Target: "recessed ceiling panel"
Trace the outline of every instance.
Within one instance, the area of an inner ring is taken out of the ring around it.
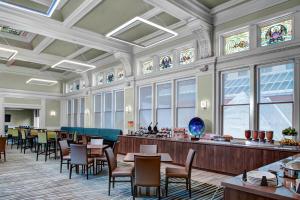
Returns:
[[[36,63],[30,62],[19,60],[15,60],[12,65],[23,67],[34,69],[40,69],[46,65]]]
[[[227,2],[231,0],[197,0],[198,2],[202,4],[211,9],[217,6]]]
[[[104,0],[76,24],[75,26],[89,30],[98,33],[105,35],[107,33],[136,16],[140,16],[154,7],[146,3],[142,0]]]
[[[71,43],[64,41],[60,40],[56,40],[48,46],[44,51],[43,49],[43,53],[50,54],[58,56],[65,57],[79,50],[82,46],[77,44]]]
[[[106,53],[107,52],[95,49],[91,49],[86,52],[76,57],[75,60],[86,61],[92,60],[93,59]]]
[[[167,28],[159,25],[150,21],[139,17],[136,17],[123,24],[110,32],[106,35],[106,37],[119,41],[134,45],[141,47],[149,47],[174,37],[178,35],[178,34],[170,29]],[[137,31],[133,29],[147,30],[143,32],[147,34],[146,35],[155,32],[160,32],[164,33],[165,37],[166,38],[160,39],[158,41],[151,44],[145,45],[143,43],[139,43],[132,40],[128,40],[128,38],[123,36],[130,35],[130,33],[126,35],[126,32],[133,32]]]
[[[32,1],[28,0],[0,0],[0,4],[4,6],[8,6],[13,8],[27,12],[41,15],[45,16],[50,17],[53,13],[60,1],[61,0],[51,0],[47,1],[39,0]]]

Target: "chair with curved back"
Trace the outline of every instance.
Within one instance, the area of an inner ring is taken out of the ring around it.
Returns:
[[[67,169],[69,169],[70,157],[70,151],[69,147],[68,142],[67,140],[60,140],[59,142],[60,158],[60,173],[62,173],[62,165],[65,164],[67,165]]]
[[[134,172],[135,177],[134,188],[133,200],[137,194],[137,187],[141,186],[144,187],[156,187],[157,191],[158,199],[160,199],[160,180],[161,176],[160,171],[161,157],[159,156],[144,156],[136,155],[134,158],[135,174]]]
[[[186,185],[186,189],[189,190],[189,196],[191,199],[191,178],[192,164],[194,159],[195,153],[196,152],[192,149],[189,149],[189,151],[186,160],[185,167],[183,168],[174,168],[168,167],[167,166],[165,175],[166,177],[166,183],[165,187],[166,193],[166,197],[168,194],[168,184],[171,183],[185,183]],[[169,178],[181,178],[187,180],[184,182],[171,182],[170,183]]]
[[[4,156],[4,161],[6,161],[6,142],[7,138],[5,137],[1,137],[0,135],[0,160],[1,158],[1,154],[5,155]]]
[[[98,158],[96,158],[96,171],[98,170],[98,166],[100,166],[100,171],[102,171],[102,170],[105,165],[106,162],[107,164],[107,159],[106,155],[104,155]],[[113,152],[116,159],[117,159],[118,150],[120,142],[121,141],[116,141],[115,143],[114,141],[113,148]]]
[[[157,152],[157,145],[140,145],[140,153],[151,154],[156,154]]]
[[[132,185],[133,187],[133,167],[118,167],[117,165],[117,161],[113,151],[111,147],[105,149],[105,153],[106,155],[109,168],[109,183],[108,194],[110,197],[111,184],[112,182],[114,188],[115,181],[116,182],[130,182],[131,184],[131,191],[133,195]],[[131,179],[129,180],[114,180],[119,177],[128,177]]]
[[[87,150],[87,146],[86,145],[78,144],[70,144],[70,152],[71,150],[70,159],[70,164],[69,179],[71,179],[72,174],[72,170],[75,166],[76,167],[82,166],[82,169],[86,169],[86,176],[88,180],[89,169],[92,167],[93,167],[93,174],[94,172],[94,159],[92,158],[88,158]]]

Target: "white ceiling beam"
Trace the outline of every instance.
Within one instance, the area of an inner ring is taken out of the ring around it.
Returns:
[[[147,3],[157,8],[159,8],[164,11],[173,16],[181,20],[187,21],[193,18],[194,18],[194,16],[188,12],[184,10],[177,5],[167,0],[159,0],[161,1],[153,0],[143,0]]]
[[[53,42],[54,42],[55,39],[47,37],[48,38],[46,38],[39,43],[34,49],[33,52],[37,54],[41,53],[44,49],[45,49]]]
[[[97,5],[103,0],[86,0],[67,17],[63,22],[63,26],[70,28],[75,24],[89,12]],[[34,51],[35,53],[39,53],[41,52],[51,44],[55,39],[51,38],[46,38],[38,44],[35,48]]]
[[[109,52],[114,52],[118,51],[127,52],[131,52],[133,48],[128,45],[122,44],[108,39],[104,36],[96,33],[75,27],[71,28],[64,27],[63,23],[50,18],[45,17],[36,15],[28,15],[28,14],[12,8],[1,6],[0,9],[0,18],[4,21],[13,23],[17,25],[26,31],[32,32],[47,36],[53,38],[63,40],[68,42],[75,43],[85,46]]]

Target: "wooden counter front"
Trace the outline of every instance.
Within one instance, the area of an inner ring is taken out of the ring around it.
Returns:
[[[188,151],[191,148],[195,150],[196,154],[193,166],[195,168],[236,175],[241,174],[245,169],[249,171],[274,162],[293,155],[300,153],[299,149],[292,149],[273,147],[238,145],[221,142],[199,141],[201,142],[185,141],[181,141],[169,139],[164,139],[144,137],[134,136],[120,136],[120,142],[119,153],[123,154],[130,153],[139,152],[139,148],[141,144],[157,144],[159,153],[169,153],[173,160],[173,164],[184,165]]]

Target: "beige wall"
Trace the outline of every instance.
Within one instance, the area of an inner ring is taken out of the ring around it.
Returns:
[[[26,104],[37,105],[41,105],[41,100],[39,99],[22,98],[7,97],[4,98],[4,103],[20,104]]]
[[[38,85],[26,84],[26,81],[33,77],[12,74],[6,73],[0,73],[0,88],[10,89],[23,90],[40,92],[51,93],[61,93],[61,84],[59,83],[55,85],[51,86],[42,86]],[[34,77],[37,78],[39,77]]]
[[[206,132],[212,132],[213,130],[214,123],[213,120],[213,94],[214,88],[213,79],[213,75],[211,74],[207,74],[209,75],[199,76],[197,79],[197,90],[198,88],[197,95],[197,114],[200,118],[204,120],[206,127]],[[202,101],[205,100],[208,102],[208,106],[207,109],[202,109],[200,106],[200,102]]]
[[[46,100],[45,122],[45,126],[50,128],[51,127],[60,127],[60,105],[61,105],[59,100]],[[55,111],[56,115],[55,116],[51,116],[50,113],[51,111]]]
[[[4,124],[10,126],[14,126],[16,127],[21,125],[32,126],[33,126],[34,120],[33,110],[26,109],[24,110],[7,110],[6,109],[5,114],[10,114],[11,116],[11,122],[7,123]]]

